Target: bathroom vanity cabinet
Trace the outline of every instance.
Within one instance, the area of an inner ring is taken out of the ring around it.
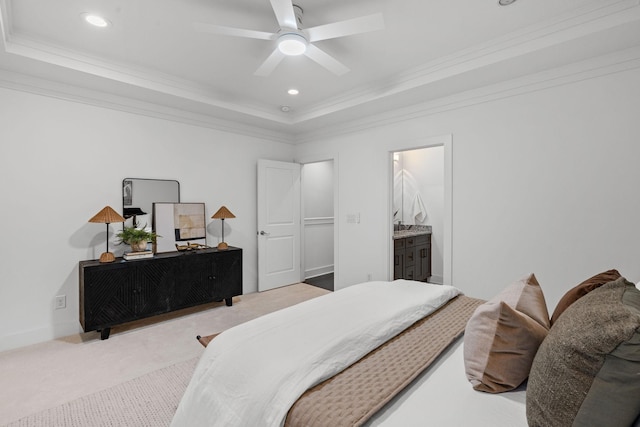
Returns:
[[[404,279],[422,281],[427,281],[431,275],[431,234],[419,234],[417,235],[402,237],[394,237],[394,279]]]

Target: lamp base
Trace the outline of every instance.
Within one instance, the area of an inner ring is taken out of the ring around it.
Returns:
[[[109,252],[104,252],[106,253],[102,253],[99,259],[99,262],[103,263],[107,263],[115,261],[115,257],[113,253]]]
[[[220,250],[224,250],[228,249],[228,244],[224,242],[220,242],[217,246],[218,249]]]

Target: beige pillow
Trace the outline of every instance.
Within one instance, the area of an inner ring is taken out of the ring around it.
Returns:
[[[465,332],[464,343],[464,353],[465,371],[468,379],[476,390],[495,393],[513,390],[525,381],[528,376],[534,356],[549,330],[549,317],[543,293],[534,275],[530,275],[514,283],[486,303],[478,307],[468,322]]]

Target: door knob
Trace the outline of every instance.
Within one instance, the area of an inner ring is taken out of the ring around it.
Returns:
[[[271,234],[262,230],[258,233],[261,235],[266,236]]]

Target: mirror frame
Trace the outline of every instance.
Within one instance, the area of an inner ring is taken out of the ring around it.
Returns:
[[[147,227],[151,227],[152,224],[153,202],[165,202],[180,203],[180,184],[178,180],[164,179],[140,178],[124,178],[122,181],[122,196],[123,216],[126,220],[123,226],[125,226],[130,217],[134,219],[131,222],[133,226],[138,226],[136,218],[137,214],[131,214],[125,215],[126,209],[138,208],[148,216]],[[135,187],[134,186],[135,182],[143,182],[150,184],[156,183],[159,185],[169,183],[176,186],[177,194],[177,200],[168,197],[163,200],[152,200],[149,202],[149,206],[133,206],[134,198],[133,196]]]

